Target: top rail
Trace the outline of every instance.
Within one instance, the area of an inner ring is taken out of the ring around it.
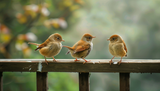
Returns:
[[[82,63],[84,62],[83,60],[76,62],[74,62],[74,59],[57,59],[58,62],[54,62],[52,59],[48,59],[49,63],[48,65],[45,63],[44,59],[0,59],[0,72],[113,72],[130,73],[134,72],[137,73],[160,73],[160,59],[123,59],[121,65],[115,64],[110,65],[109,63],[110,59],[88,59],[92,61],[90,61],[84,64]],[[119,59],[116,59],[112,61],[119,61]]]

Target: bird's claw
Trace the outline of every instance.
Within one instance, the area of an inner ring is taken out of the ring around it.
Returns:
[[[45,61],[48,66],[48,61],[46,59]]]
[[[109,62],[111,66],[112,60],[109,61]]]
[[[81,60],[77,60],[77,59],[73,61],[77,62],[75,61],[79,61]]]
[[[119,66],[121,63],[121,61],[119,61],[118,64]]]
[[[120,65],[122,61],[122,59],[118,62],[119,64],[117,65]]]
[[[57,60],[53,59],[53,61],[57,62]]]
[[[53,57],[52,56],[53,60],[53,61],[57,62],[57,60]]]
[[[87,61],[86,59],[85,62],[82,63],[84,64],[89,61],[92,61],[90,60]]]

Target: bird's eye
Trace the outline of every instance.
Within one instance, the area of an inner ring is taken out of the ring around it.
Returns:
[[[88,37],[88,39],[91,39],[91,37]]]
[[[61,38],[57,37],[58,40]]]
[[[115,38],[112,39],[115,40]]]

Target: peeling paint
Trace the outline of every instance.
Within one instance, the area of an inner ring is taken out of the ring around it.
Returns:
[[[113,62],[113,64],[117,64],[119,62]]]
[[[38,70],[37,71],[41,72],[42,70],[42,62],[39,62],[38,66]]]
[[[95,64],[95,62],[91,62],[94,64]]]
[[[10,60],[4,60],[7,61],[12,61]]]

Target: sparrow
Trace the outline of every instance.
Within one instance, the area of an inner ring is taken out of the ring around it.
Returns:
[[[125,43],[123,39],[118,35],[113,35],[108,39],[106,40],[110,41],[109,46],[109,50],[110,52],[113,56],[113,58],[109,61],[111,66],[112,60],[114,57],[121,57],[121,61],[120,59],[119,64],[120,65],[122,61],[122,57],[126,56],[125,57],[127,56],[127,48]]]
[[[38,50],[39,50],[39,53],[44,56],[46,64],[48,65],[48,63],[46,59],[46,57],[52,57],[54,62],[55,61],[56,61],[54,57],[55,56],[58,54],[59,54],[60,50],[61,52],[62,46],[61,42],[64,41],[61,36],[61,35],[57,33],[53,33],[55,34],[50,35],[46,41],[41,44],[34,43],[30,43],[30,42],[27,44],[32,44],[38,46],[35,50],[35,51]]]
[[[74,62],[75,61],[80,61],[78,60],[77,59],[78,58],[82,58],[85,62],[83,64],[89,61],[85,60],[87,59],[84,59],[90,52],[92,50],[93,46],[92,39],[95,38],[95,37],[90,34],[86,33],[87,34],[84,34],[82,38],[80,39],[82,40],[80,40],[71,47],[67,46],[62,46],[67,48],[70,50],[66,53],[69,54],[67,53],[71,53],[71,56],[75,58]]]

